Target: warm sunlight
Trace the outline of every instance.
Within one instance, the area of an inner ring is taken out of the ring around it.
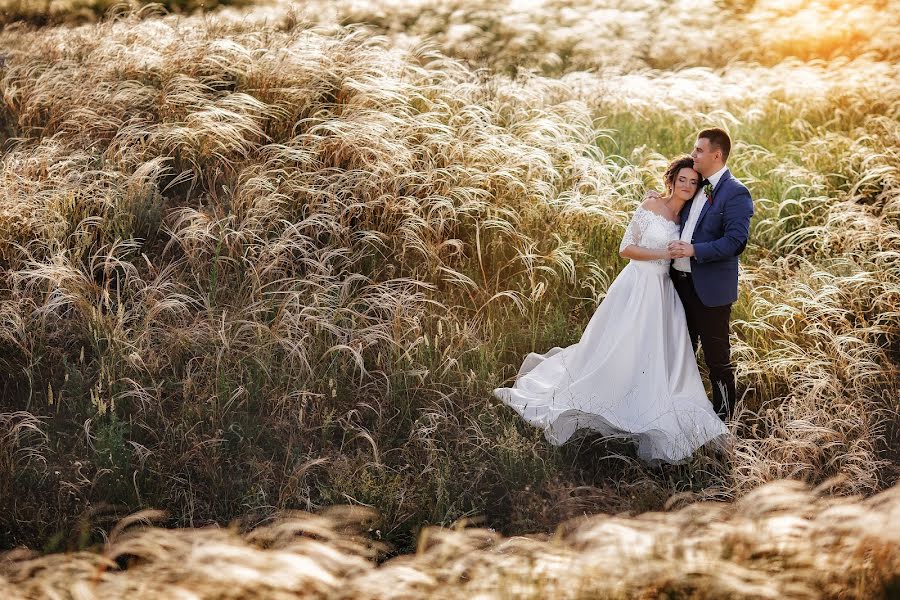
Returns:
[[[571,600],[598,598],[861,600],[897,597],[900,561],[900,0],[0,0],[0,599],[406,600]]]
[[[774,50],[803,58],[813,53],[824,53],[826,56],[878,36],[880,29],[890,25],[872,2],[827,2],[798,0],[782,2],[778,0],[766,0],[758,3],[755,9],[748,16],[748,22],[760,32],[762,42]]]

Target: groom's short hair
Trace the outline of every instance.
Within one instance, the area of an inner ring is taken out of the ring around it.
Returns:
[[[726,131],[720,128],[711,128],[702,130],[698,135],[697,138],[704,138],[708,140],[712,149],[718,149],[722,151],[723,162],[725,162],[730,154],[731,146],[731,141],[730,137]]]

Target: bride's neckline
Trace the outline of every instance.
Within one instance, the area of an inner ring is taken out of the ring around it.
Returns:
[[[654,216],[658,217],[671,224],[676,226],[680,225],[680,223],[673,221],[665,216],[642,206],[638,206],[638,210],[643,210]]]

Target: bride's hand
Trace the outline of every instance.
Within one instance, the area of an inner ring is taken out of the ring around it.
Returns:
[[[692,245],[683,241],[677,240],[676,241],[670,242],[667,247],[674,258],[689,258],[694,256],[694,251]]]

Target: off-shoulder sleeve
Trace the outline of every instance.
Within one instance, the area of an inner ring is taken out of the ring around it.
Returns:
[[[640,246],[643,229],[642,208],[638,207],[634,213],[630,222],[626,230],[623,238],[620,244],[619,251],[620,252],[630,245],[635,245]]]

